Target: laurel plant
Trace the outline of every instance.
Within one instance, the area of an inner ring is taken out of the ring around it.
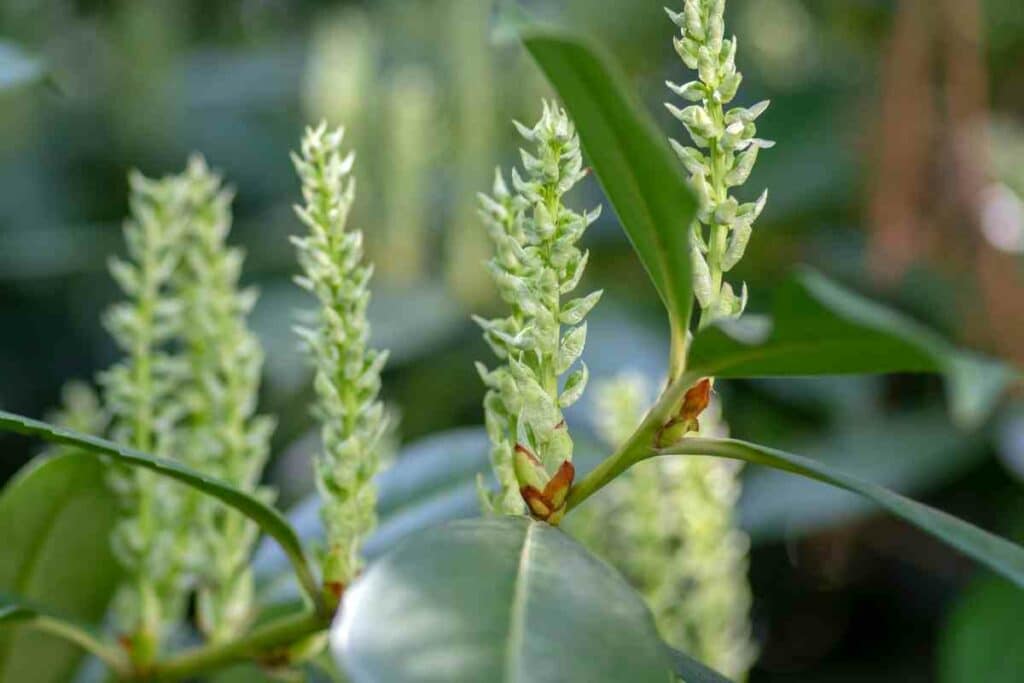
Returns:
[[[1001,364],[958,351],[931,333],[816,276],[790,282],[772,328],[738,338],[728,320],[742,314],[747,295],[724,279],[740,260],[766,197],[742,204],[732,193],[746,181],[765,142],[757,138],[755,121],[767,106],[727,108],[740,87],[735,38],[724,37],[724,0],[686,0],[681,11],[668,13],[680,30],[675,49],[698,78],[673,90],[694,104],[670,109],[687,127],[694,146],[674,145],[694,189],[605,56],[570,31],[513,22],[512,28],[559,92],[565,108],[547,101],[535,126],[515,125],[526,144],[519,169],[496,174],[491,195],[479,196],[480,214],[494,250],[487,265],[506,308],[502,316],[476,320],[498,361],[494,368],[477,365],[485,387],[484,414],[499,491],[481,491],[488,517],[421,530],[420,525],[460,514],[466,467],[456,448],[443,460],[398,458],[394,478],[377,477],[390,423],[379,396],[386,354],[371,348],[367,315],[372,267],[364,256],[362,232],[347,225],[355,196],[352,154],[344,152],[342,129],[308,129],[294,159],[304,202],[295,209],[307,231],[293,238],[301,271],[297,281],[316,301],[297,331],[311,364],[321,445],[313,461],[323,537],[287,520],[258,484],[273,423],[255,409],[263,351],[245,324],[255,296],[239,285],[242,254],[228,245],[231,194],[199,158],[183,174],[155,180],[132,174],[131,218],[125,225],[127,256],[110,264],[123,298],[104,318],[123,357],[100,377],[101,397],[71,385],[56,426],[0,410],[0,429],[41,438],[62,449],[43,467],[29,468],[0,499],[6,542],[19,549],[0,558],[0,677],[14,629],[33,629],[92,653],[120,681],[211,680],[235,664],[258,665],[272,675],[291,677],[330,640],[333,663],[354,681],[715,681],[744,678],[753,658],[746,579],[747,538],[734,526],[739,467],[724,460],[767,466],[859,494],[1024,587],[1024,548],[818,460],[727,437],[713,390],[715,378],[925,371],[946,375],[957,400],[991,408],[1017,374]],[[624,379],[598,391],[597,424],[612,452],[591,470],[576,478],[574,444],[563,412],[581,398],[589,378],[582,356],[590,313],[602,292],[577,295],[589,257],[579,242],[599,212],[571,209],[568,194],[585,178],[582,147],[668,314],[670,375],[648,408],[644,383]],[[86,541],[105,523],[120,567],[109,570],[66,561],[75,551],[18,528],[19,520],[56,520],[68,540],[79,502],[99,511]],[[255,599],[248,560],[258,527],[289,568],[283,581],[299,587],[300,600]],[[120,509],[117,525],[104,484],[96,476],[68,497],[34,495],[79,474],[85,454],[101,457]],[[376,518],[376,485],[406,494],[371,547],[374,552],[411,528],[418,530],[364,567]],[[554,527],[586,502],[582,535],[622,571],[618,573]],[[63,615],[82,601],[64,589],[80,583],[96,591],[91,625]],[[123,574],[111,634],[102,628],[103,592]],[[37,576],[37,551],[60,572]],[[7,595],[10,574],[16,577],[21,597]],[[321,550],[319,568],[308,558],[309,547]]]
[[[557,525],[564,511],[565,498],[574,477],[572,461],[573,443],[561,411],[579,400],[587,384],[588,370],[583,363],[562,382],[561,377],[575,365],[583,351],[587,329],[585,317],[602,296],[600,291],[569,299],[582,278],[589,254],[576,245],[586,229],[598,218],[599,209],[580,214],[566,206],[563,198],[585,175],[578,139],[565,111],[545,101],[541,118],[532,128],[516,123],[520,135],[533,146],[530,151],[522,150],[523,175],[513,168],[511,190],[498,170],[492,196],[480,195],[481,214],[496,250],[488,265],[499,291],[510,310],[507,316],[489,320],[476,318],[490,347],[503,363],[493,370],[477,365],[488,390],[485,399],[485,418],[492,445],[492,458],[502,490],[493,498],[485,495],[487,506],[497,513],[520,513],[527,507],[533,515]]]

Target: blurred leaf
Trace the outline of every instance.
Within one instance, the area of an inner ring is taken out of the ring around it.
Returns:
[[[54,608],[70,618],[92,624],[100,622],[121,578],[121,570],[112,555],[109,538],[117,519],[117,504],[104,483],[102,464],[93,457],[75,454],[33,461],[4,490],[0,500],[0,592]],[[28,627],[0,626],[0,682],[67,680],[83,653],[80,648],[57,637]],[[36,611],[10,606],[0,609],[0,621],[36,618]]]
[[[490,480],[489,441],[483,428],[460,428],[425,437],[403,448],[393,465],[376,476],[378,525],[363,545],[363,556],[370,561],[385,552],[406,536],[446,521],[477,516],[480,510],[477,489],[477,473],[483,473]],[[255,554],[253,566],[264,602],[295,598],[297,589],[287,569],[287,559],[277,545],[264,541]],[[319,496],[312,494],[288,512],[288,517],[302,540],[315,545],[323,536]]]
[[[376,348],[389,350],[389,368],[416,359],[443,345],[468,322],[465,314],[440,283],[429,282],[410,289],[375,289],[367,313],[371,329],[371,344]],[[292,328],[300,311],[311,308],[314,303],[307,293],[290,283],[277,282],[264,287],[252,319],[252,325],[267,350],[267,373],[272,383],[291,392],[300,390],[308,382],[309,369]]]
[[[661,454],[694,455],[706,455],[729,458],[771,467],[829,484],[867,497],[886,510],[936,537],[1024,588],[1024,548],[992,534],[951,515],[904,497],[876,484],[849,475],[820,462],[767,447],[731,439],[711,439],[686,437],[679,445],[663,450]]]
[[[722,378],[924,372],[945,374],[953,415],[960,424],[976,425],[985,419],[1016,374],[1003,365],[958,350],[927,329],[893,311],[843,289],[817,273],[806,270],[777,289],[771,322],[751,316],[704,330],[693,341],[689,362],[694,372]]]
[[[1024,591],[1010,583],[996,578],[986,577],[976,581],[962,594],[949,618],[939,649],[939,682],[944,683],[1018,683],[1024,670],[1024,632],[1021,628],[1021,616],[1024,612]]]
[[[118,233],[113,226],[66,225],[33,226],[31,230],[8,230],[0,232],[0,278],[7,280],[43,280],[104,271],[107,256],[116,251],[119,245],[112,237]]]
[[[274,508],[261,501],[257,497],[218,480],[190,469],[175,461],[154,457],[100,438],[78,433],[0,410],[0,431],[8,431],[40,438],[49,442],[74,446],[90,454],[107,456],[122,464],[147,469],[180,482],[216,499],[241,513],[258,525],[262,531],[276,540],[287,555],[300,582],[308,594],[315,599],[321,592],[298,537],[286,519]]]
[[[0,40],[0,91],[43,80],[47,74],[43,61],[37,57],[30,54],[11,42],[4,40]]]
[[[671,648],[667,648],[672,664],[672,668],[676,675],[685,683],[731,683],[729,679],[704,665],[682,652]]]
[[[332,649],[339,664],[356,683],[367,681],[412,682],[553,681],[667,681],[670,664],[642,598],[610,566],[592,556],[557,528],[520,518],[508,517],[456,522],[418,534],[372,565],[346,592],[340,618],[332,629]]]
[[[874,417],[864,421],[841,423],[823,438],[804,442],[791,450],[820,454],[818,460],[841,468],[846,472],[906,494],[921,494],[951,481],[987,456],[987,446],[980,434],[955,429],[941,410],[937,410],[886,417]],[[739,505],[741,524],[756,542],[775,540],[783,536],[806,534],[876,511],[878,507],[863,497],[838,492],[776,471],[754,470],[746,475]],[[893,453],[904,454],[893,458]]]
[[[383,516],[436,492],[450,490],[453,482],[473,482],[479,472],[488,472],[490,443],[485,431],[481,428],[471,427],[453,429],[424,437],[404,447],[393,465],[378,475],[378,511]]]
[[[689,322],[693,299],[689,255],[689,228],[697,208],[695,198],[663,135],[636,102],[618,65],[596,45],[573,33],[555,28],[532,25],[508,13],[503,30],[516,32],[561,98],[578,131],[586,155],[618,215],[624,229],[665,305],[675,330],[685,330]]]

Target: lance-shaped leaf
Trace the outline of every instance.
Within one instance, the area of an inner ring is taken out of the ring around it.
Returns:
[[[111,553],[109,537],[117,519],[117,503],[104,484],[103,465],[91,456],[75,454],[36,460],[28,465],[4,488],[0,503],[0,593],[47,606],[72,619],[93,625],[101,620],[123,574]],[[7,604],[0,619],[9,623],[18,618],[26,625],[0,627],[0,681],[38,681],[61,680],[71,675],[82,655],[81,648],[30,626],[36,612],[23,605]]]
[[[607,564],[591,555],[557,528],[522,518],[505,517],[456,522],[416,535],[373,564],[346,592],[341,612],[332,629],[332,651],[353,682],[386,681],[393,683],[436,682],[552,683],[556,681],[628,681],[665,683],[672,666],[641,597]]]
[[[770,322],[753,317],[709,327],[695,336],[689,356],[689,369],[695,373],[722,378],[829,375],[910,372],[940,373],[946,376],[953,414],[961,424],[974,425],[986,417],[1015,374],[1005,366],[956,349],[932,332],[904,316],[838,286],[817,273],[804,270],[777,290]]]
[[[696,213],[696,200],[663,135],[636,101],[619,66],[594,43],[563,29],[533,25],[507,7],[501,28],[502,33],[517,35],[557,92],[576,127],[587,157],[632,244],[668,311],[675,334],[680,335],[687,329],[692,306],[692,289],[689,258],[689,227]]]
[[[840,467],[846,472],[906,495],[919,496],[951,483],[989,457],[989,447],[983,433],[959,429],[952,425],[945,410],[937,407],[926,410],[886,416],[872,415],[861,418],[846,418],[819,438],[796,440],[784,446],[795,452],[814,453],[816,460]],[[758,469],[745,475],[738,509],[741,525],[750,535],[755,544],[810,534],[877,513],[877,506],[864,497],[835,490],[776,470]],[[893,457],[893,452],[912,453],[913,457]]]
[[[764,465],[817,480],[867,497],[884,509],[929,533],[1024,588],[1024,548],[992,534],[953,516],[902,496],[875,484],[852,476],[818,461],[763,446],[730,439],[685,438],[677,446],[659,451],[663,455],[707,455],[740,460],[753,464]],[[907,453],[894,453],[892,457],[913,457]]]
[[[175,461],[148,455],[103,439],[75,432],[4,411],[0,411],[0,431],[8,431],[36,437],[52,443],[59,443],[76,447],[87,453],[106,456],[126,465],[144,468],[178,481],[220,501],[251,519],[268,535],[279,543],[292,564],[298,580],[310,597],[319,604],[321,592],[297,534],[280,512],[250,494],[223,482],[188,468]]]

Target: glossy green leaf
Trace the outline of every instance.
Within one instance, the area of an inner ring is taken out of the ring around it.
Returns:
[[[74,446],[90,454],[107,456],[120,463],[135,467],[141,467],[178,481],[218,500],[243,514],[257,524],[263,532],[277,541],[289,559],[304,590],[315,600],[319,600],[320,590],[297,534],[280,512],[250,494],[221,481],[190,469],[175,461],[151,456],[100,438],[78,433],[0,410],[0,431],[14,432],[43,439],[49,442]]]
[[[689,229],[697,208],[696,200],[663,135],[631,95],[627,80],[614,60],[596,45],[582,37],[561,29],[532,25],[509,14],[505,19],[504,29],[517,35],[555,89],[576,126],[586,155],[631,242],[667,309],[675,330],[685,330],[689,322],[693,299],[689,255]]]
[[[988,683],[1018,683],[1024,670],[1024,632],[1021,628],[1021,615],[1024,611],[1024,591],[1010,583],[996,578],[985,577],[970,585],[957,602],[948,620],[940,643],[938,672],[940,683],[973,683],[977,681]]]
[[[850,475],[818,461],[759,445],[731,439],[686,438],[681,444],[659,452],[665,455],[706,455],[729,458],[771,467],[817,480],[867,497],[884,509],[927,532],[1024,588],[1024,548],[992,534],[953,516],[902,496],[875,484]],[[913,457],[912,453],[893,451],[893,457]]]
[[[31,463],[6,486],[0,499],[0,593],[55,608],[68,617],[87,623],[99,623],[122,576],[110,549],[109,536],[117,518],[116,502],[105,486],[102,465],[95,458],[76,454],[38,460]],[[0,682],[66,680],[83,654],[79,647],[27,626],[0,626]],[[24,605],[7,604],[0,607],[0,621],[33,620],[37,613]]]
[[[353,682],[387,681],[391,683],[478,683],[550,683],[561,681],[664,683],[669,677],[670,663],[643,600],[611,567],[592,556],[557,528],[519,518],[506,517],[455,522],[415,535],[372,565],[346,593],[338,621],[332,629],[332,651]]]
[[[940,373],[946,376],[954,416],[963,424],[976,424],[987,415],[1015,375],[1005,366],[955,349],[936,334],[897,313],[846,290],[811,271],[804,271],[777,290],[770,321],[751,317],[735,322],[710,327],[696,336],[690,349],[689,368],[692,372],[722,378],[734,378],[885,373]]]
[[[814,453],[817,460],[906,495],[919,495],[953,482],[989,456],[987,441],[981,433],[954,428],[944,410],[937,408],[889,416],[871,415],[857,419],[847,418],[828,430],[828,434],[815,440],[802,439],[785,448],[794,452]],[[835,490],[776,470],[756,469],[746,475],[738,508],[741,525],[756,543],[809,534],[877,512],[877,505],[862,496]],[[909,457],[893,457],[893,452],[913,455]]]

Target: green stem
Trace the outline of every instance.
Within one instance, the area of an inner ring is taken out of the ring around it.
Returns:
[[[678,410],[684,394],[700,377],[692,373],[684,372],[667,387],[642,423],[628,440],[613,454],[606,459],[578,483],[573,486],[567,499],[567,510],[571,510],[611,482],[634,464],[650,456],[656,446],[655,442],[659,432]]]
[[[671,320],[671,338],[669,356],[669,370],[668,381],[671,385],[685,370],[687,358],[689,341],[687,328],[689,320],[686,324],[681,324]]]
[[[94,655],[99,659],[119,677],[127,677],[132,669],[129,661],[121,650],[103,643],[96,637],[87,631],[69,622],[42,615],[31,620],[28,624],[36,629],[69,641],[75,644]]]
[[[707,263],[711,274],[714,301],[717,301],[722,288],[723,276],[721,265],[724,254],[727,248],[728,233],[729,229],[727,225],[719,225],[713,216],[709,222]],[[723,202],[728,198],[728,189],[725,184],[725,165],[726,157],[720,148],[717,140],[710,140],[708,151],[710,162],[710,178],[713,196],[716,204]],[[714,101],[704,101],[710,116],[720,129],[724,129],[725,114],[721,103]],[[701,309],[698,320],[698,330],[702,330],[713,321],[713,316],[708,314],[707,310]]]
[[[195,677],[200,674],[262,655],[270,655],[305,638],[326,630],[330,625],[331,618],[315,611],[310,611],[285,617],[253,631],[247,635],[233,641],[205,645],[156,663],[151,669],[136,676],[136,680],[171,681]]]

